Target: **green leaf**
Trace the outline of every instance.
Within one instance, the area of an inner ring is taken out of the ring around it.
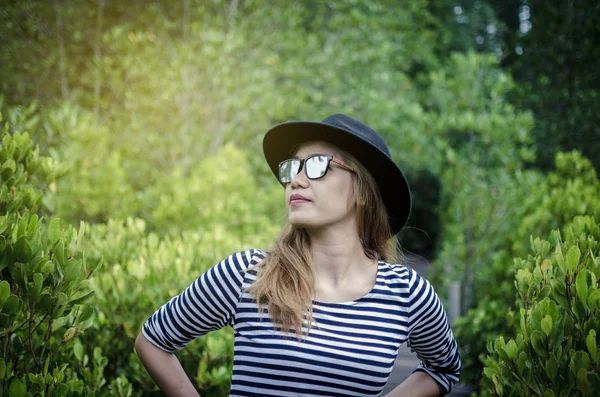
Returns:
[[[10,178],[14,173],[16,169],[16,165],[15,161],[11,158],[8,158],[4,163],[1,168],[0,175],[2,179],[6,180]]]
[[[527,354],[523,351],[522,350],[519,354],[517,361],[517,367],[519,371],[521,374],[525,374],[528,370],[527,365]]]
[[[54,263],[52,261],[48,261],[42,266],[41,271],[44,274],[49,274],[53,272],[55,267]]]
[[[4,216],[0,216],[0,234],[4,232],[8,227],[7,215]]]
[[[552,323],[552,319],[550,315],[546,315],[542,320],[541,323],[541,327],[544,333],[548,336],[551,334],[553,326]]]
[[[3,313],[10,316],[10,315],[15,314],[18,310],[21,302],[19,298],[15,295],[11,294],[6,300],[3,305],[2,308],[2,313]]]
[[[50,313],[54,306],[56,302],[55,299],[51,297],[49,293],[45,293],[43,294],[42,294],[38,303],[37,304],[37,309],[41,311],[43,313]]]
[[[549,358],[546,363],[546,373],[549,379],[551,380],[555,380],[558,373],[558,362],[554,354],[551,354]]]
[[[506,345],[504,349],[508,357],[508,358],[512,360],[517,358],[518,348],[515,341],[511,339]]]
[[[579,262],[581,254],[579,248],[576,246],[571,246],[568,251],[566,257],[566,264],[567,270],[571,272],[575,272],[576,271],[579,264]]]
[[[19,378],[15,377],[12,381],[10,385],[9,392],[9,397],[23,397],[26,395],[27,389],[26,391],[26,386],[23,384]]]
[[[593,361],[597,363],[597,352],[596,335],[596,331],[592,329],[593,330],[590,330],[586,338],[586,345]]]
[[[80,225],[76,240],[75,247],[75,252],[76,254],[79,250],[80,245],[82,241],[85,231],[86,225],[84,221],[80,221]]]
[[[587,309],[587,298],[588,292],[587,275],[587,271],[584,267],[578,274],[576,280],[576,289],[577,295],[579,299]]]
[[[0,307],[2,307],[2,306],[10,294],[10,286],[8,282],[9,281],[4,280],[0,282]]]
[[[593,391],[591,385],[588,380],[587,375],[588,371],[587,370],[583,368],[579,368],[577,374],[577,381],[576,379],[577,388],[581,391],[583,396],[591,396],[593,395]]]
[[[78,361],[80,361],[83,359],[84,349],[82,344],[78,337],[74,342],[73,349],[74,354]]]
[[[92,291],[84,291],[86,292],[76,294],[72,299],[70,303],[74,305],[77,304],[81,304],[85,303],[91,299],[92,299],[96,292]]]
[[[546,342],[546,337],[539,330],[535,330],[531,332],[531,340],[532,346],[538,355],[545,358],[547,353]]]
[[[27,226],[30,214],[28,209],[24,213],[18,223],[18,226],[17,239],[19,239],[23,237],[26,237]]]
[[[33,293],[36,298],[40,293],[43,286],[43,275],[39,273],[35,273],[33,277],[34,285],[34,289]]]
[[[5,378],[6,372],[6,363],[4,359],[5,358],[0,358],[0,381],[1,381]]]
[[[567,272],[567,268],[565,260],[562,251],[561,246],[560,244],[556,246],[555,253],[555,258],[561,270],[566,274]]]
[[[44,378],[41,374],[37,374],[29,373],[28,375],[30,382],[35,384],[42,385],[43,387],[44,383],[45,385]]]
[[[68,281],[72,280],[80,273],[81,267],[81,262],[75,259],[70,259],[66,261],[66,262],[63,269],[64,273],[65,280]]]
[[[592,389],[595,390],[600,390],[600,375],[597,373],[588,373],[588,377],[587,375],[588,380],[591,384]]]
[[[538,299],[543,299],[549,296],[552,291],[552,289],[550,285],[546,285],[539,291],[538,295]]]
[[[49,225],[48,230],[48,239],[50,243],[51,246],[53,246],[57,243],[60,238],[61,234],[60,225],[60,219],[58,218],[53,218]]]
[[[11,322],[11,320],[9,316],[3,313],[0,313],[0,329],[3,328],[7,328]]]
[[[551,390],[547,390],[545,391],[543,396],[546,397],[555,397],[555,393]]]
[[[77,325],[81,330],[85,330],[91,327],[94,323],[94,308],[90,305],[86,305],[83,310],[81,314],[78,316],[77,321]]]
[[[0,253],[1,255],[4,251],[6,247],[6,240],[4,236],[2,235],[0,235]]]
[[[77,319],[78,322],[82,322],[87,320],[91,318],[94,313],[94,309],[92,305],[86,305],[84,306],[83,306],[82,310]]]
[[[571,372],[575,375],[578,373],[579,369],[583,369],[587,370],[590,366],[590,362],[589,357],[587,353],[583,351],[578,351],[571,357],[570,366]]]
[[[38,222],[39,219],[37,214],[33,214],[29,220],[29,225],[28,223],[27,231],[28,235],[32,236],[34,234],[36,226],[37,226]]]
[[[68,389],[66,385],[62,383],[59,383],[54,390],[54,393],[51,395],[54,397],[66,397],[68,394]]]
[[[15,246],[14,252],[15,258],[18,262],[27,263],[31,259],[33,255],[31,247],[27,240],[26,236],[21,236],[18,240]]]
[[[54,251],[55,257],[57,260],[59,267],[59,271],[63,277],[64,275],[62,268],[63,269],[65,264],[64,249],[64,243],[61,241],[55,246]]]

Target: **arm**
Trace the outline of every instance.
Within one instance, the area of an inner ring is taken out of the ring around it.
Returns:
[[[449,392],[452,385],[458,381],[461,365],[460,355],[443,306],[433,288],[427,280],[411,270],[410,291],[411,301],[410,305],[408,345],[422,362],[412,375],[400,387],[410,388],[412,394],[416,390],[421,392],[423,396],[442,396]],[[432,380],[437,385],[437,392],[428,386]],[[404,384],[409,381],[406,387]]]
[[[436,381],[430,376],[427,373],[418,371],[412,374],[399,385],[386,395],[386,397],[436,397],[441,396],[440,389]]]
[[[199,396],[199,395],[183,369],[179,361],[174,354],[166,352],[156,347],[140,333],[137,337],[135,343],[135,349],[140,359],[152,378],[163,392],[168,396]]]
[[[254,249],[232,255],[210,269],[203,274],[179,295],[173,298],[158,309],[144,324],[141,332],[136,339],[135,348],[143,364],[162,391],[169,395],[198,395],[181,366],[178,360],[172,353],[183,348],[195,338],[229,324],[235,312],[245,271],[253,261]]]

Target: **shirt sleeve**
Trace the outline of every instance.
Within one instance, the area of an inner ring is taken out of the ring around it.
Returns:
[[[442,395],[449,393],[453,384],[457,383],[461,367],[461,361],[459,351],[442,304],[430,283],[411,269],[410,284],[410,297],[411,301],[409,315],[410,325],[408,339],[408,345],[422,362],[415,371],[426,372],[437,382]]]
[[[174,297],[158,309],[144,324],[142,330],[143,335],[158,348],[167,352],[173,352],[181,349],[197,337],[230,324],[235,313],[240,294],[244,276],[246,270],[262,258],[257,250],[252,249],[233,254],[205,272],[180,294]]]

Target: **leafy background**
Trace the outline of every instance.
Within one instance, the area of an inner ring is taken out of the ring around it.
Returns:
[[[495,338],[532,334],[519,326],[520,308],[538,309],[531,296],[522,297],[524,267],[534,272],[535,260],[526,266],[513,258],[548,257],[530,243],[530,237],[572,230],[594,237],[594,222],[600,219],[600,143],[598,77],[600,9],[593,1],[486,0],[330,1],[197,0],[130,2],[107,1],[12,1],[0,5],[0,110],[2,114],[0,217],[0,390],[19,395],[144,395],[158,392],[133,351],[133,342],[143,322],[158,306],[185,287],[205,269],[235,251],[252,247],[268,248],[284,219],[282,192],[263,160],[260,140],[269,126],[293,119],[319,120],[340,111],[370,124],[384,136],[396,161],[408,175],[415,205],[408,226],[399,236],[407,252],[424,257],[434,265],[428,277],[445,300],[446,285],[457,280],[461,286],[461,317],[453,324],[464,362],[461,382],[482,386],[483,393],[527,393],[517,386],[497,387],[502,361],[519,358],[495,354],[506,347]],[[227,394],[232,356],[230,329],[199,339],[178,355],[191,379],[204,396]],[[598,371],[597,362],[577,356],[573,378],[563,377],[563,393],[585,393]],[[590,245],[591,264],[581,262],[574,272],[588,274],[589,292],[597,284],[596,245]],[[585,302],[589,319],[599,315],[593,299]],[[530,384],[548,382],[530,372],[521,376]],[[564,240],[564,251],[584,240],[573,237]],[[525,343],[518,352],[536,355]],[[558,388],[547,385],[529,393]],[[546,301],[540,309],[555,312]],[[573,223],[576,216],[590,217]]]

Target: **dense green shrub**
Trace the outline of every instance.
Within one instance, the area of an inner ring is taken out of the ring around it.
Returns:
[[[256,155],[264,161],[261,153],[257,154],[242,150],[230,144],[226,144],[216,152],[201,158],[186,175],[179,169],[159,179],[153,189],[148,192],[148,196],[155,196],[156,203],[148,219],[148,228],[160,234],[175,233],[187,230],[201,231],[208,233],[224,233],[236,238],[240,244],[254,244],[255,236],[270,235],[274,237],[285,218],[285,203],[282,186],[272,177],[261,183],[251,170],[251,158]]]
[[[192,173],[186,176],[178,172],[159,182],[148,192],[148,196],[156,195],[158,203],[149,221],[138,218],[128,218],[123,221],[110,219],[105,223],[94,224],[90,229],[85,249],[91,259],[105,258],[105,266],[91,281],[96,294],[95,304],[97,319],[92,328],[81,339],[83,346],[110,346],[105,374],[107,379],[114,379],[124,373],[133,384],[134,394],[155,392],[156,387],[145,371],[132,349],[134,341],[144,321],[162,304],[180,292],[205,270],[230,254],[245,247],[269,247],[279,228],[278,222],[283,216],[283,191],[273,178],[261,188],[249,168],[247,153],[230,145],[225,145],[222,149],[198,162]],[[230,381],[233,352],[233,336],[229,328],[198,339],[177,354],[184,368],[204,396],[227,394]]]
[[[157,388],[142,366],[133,350],[134,341],[144,321],[161,305],[180,292],[205,270],[230,254],[240,249],[239,237],[220,229],[184,233],[179,237],[162,237],[147,231],[144,220],[130,218],[123,222],[111,220],[106,224],[99,224],[91,227],[85,248],[91,259],[105,257],[106,266],[91,281],[92,288],[96,291],[95,308],[98,314],[95,323],[80,339],[84,346],[111,346],[105,351],[108,361],[105,373],[106,379],[113,379],[124,373],[132,383],[135,395],[153,392]],[[221,396],[227,393],[230,381],[233,355],[233,335],[230,329],[223,329],[196,340],[177,354],[184,368],[203,395]],[[257,234],[254,240],[255,246],[266,247],[274,236],[267,234]]]
[[[483,386],[485,395],[502,396],[596,396],[600,387],[600,351],[597,347],[598,337],[597,333],[600,328],[600,226],[593,217],[576,217],[561,236],[560,230],[553,230],[548,241],[537,238],[531,240],[532,255],[525,259],[515,259],[518,315],[509,312],[509,317],[513,317],[517,334],[506,342],[503,336],[488,345],[489,356],[484,372]]]
[[[101,378],[105,360],[100,349],[95,350],[92,360],[74,340],[91,326],[94,320],[94,308],[89,303],[94,295],[89,279],[96,268],[80,249],[85,227],[83,222],[78,231],[72,228],[62,229],[58,217],[48,223],[37,215],[42,203],[43,191],[38,189],[52,183],[65,169],[48,157],[41,157],[27,133],[11,133],[7,122],[0,134],[0,313],[0,344],[2,351],[0,362],[0,394],[6,393],[12,396],[25,396],[27,392],[39,395],[65,395],[70,394],[95,395],[106,381],[91,381]],[[122,391],[128,388],[120,381]],[[117,382],[110,386],[116,391]]]
[[[511,330],[505,318],[506,308],[514,303],[514,279],[516,268],[507,264],[512,262],[513,258],[527,255],[529,236],[534,235],[547,235],[554,229],[564,227],[574,216],[587,215],[600,219],[600,182],[591,163],[577,152],[556,154],[556,170],[544,177],[536,172],[519,172],[511,182],[497,187],[504,210],[504,217],[488,225],[493,239],[474,246],[484,253],[482,262],[473,276],[474,283],[482,287],[473,291],[477,305],[454,323],[453,327],[458,344],[462,350],[463,366],[461,381],[477,385],[481,376],[486,350],[486,344],[500,335],[505,335]],[[486,223],[480,220],[478,224],[481,231]]]

